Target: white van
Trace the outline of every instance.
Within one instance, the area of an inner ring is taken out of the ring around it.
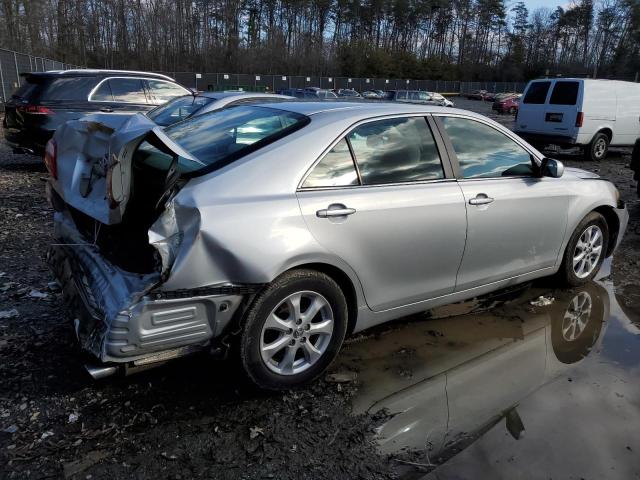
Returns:
[[[557,78],[531,81],[526,87],[515,122],[515,132],[530,143],[540,148],[551,144],[563,147],[572,146],[583,146],[585,159],[600,160],[606,157],[609,146],[632,146],[640,136],[640,83],[609,80],[577,79]]]

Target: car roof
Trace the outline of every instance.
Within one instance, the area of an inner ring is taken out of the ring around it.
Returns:
[[[331,113],[340,115],[346,118],[351,117],[365,118],[370,117],[388,115],[396,115],[422,113],[426,114],[435,113],[461,113],[480,118],[484,118],[480,115],[469,111],[447,107],[396,102],[349,102],[331,101],[317,102],[313,101],[311,102],[284,102],[273,105],[263,105],[266,107],[293,112],[309,116],[327,114]]]
[[[232,97],[245,98],[271,98],[294,99],[294,97],[284,95],[269,93],[255,92],[233,91],[205,91],[201,92],[197,92],[196,96],[211,98],[218,100]]]
[[[151,72],[124,70],[89,69],[71,69],[69,70],[51,70],[43,72],[26,72],[21,75],[25,75],[49,77],[82,76],[111,76],[115,75],[120,76],[139,76],[172,81],[175,82],[175,80],[167,75]]]

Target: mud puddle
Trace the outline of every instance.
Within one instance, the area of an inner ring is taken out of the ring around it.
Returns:
[[[640,438],[636,427],[640,422],[640,384],[640,318],[629,318],[619,306],[612,283],[606,279],[571,290],[555,290],[536,285],[500,294],[481,301],[468,302],[430,312],[432,318],[389,327],[347,345],[340,358],[339,369],[356,372],[358,389],[352,400],[355,413],[386,414],[376,431],[379,452],[387,456],[400,478],[477,478],[480,471],[483,478],[636,478],[640,473]],[[462,309],[468,314],[450,317]]]

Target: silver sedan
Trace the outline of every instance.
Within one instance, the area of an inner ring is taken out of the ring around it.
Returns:
[[[614,185],[598,176],[549,159],[507,129],[481,115],[456,109],[410,104],[287,103],[241,106],[204,114],[163,129],[139,114],[116,132],[79,120],[63,126],[48,146],[45,161],[51,173],[48,192],[54,206],[56,243],[48,256],[69,301],[80,343],[100,361],[88,369],[96,377],[157,364],[204,348],[219,353],[231,346],[249,378],[264,389],[287,389],[318,378],[335,357],[346,336],[387,321],[554,273],[570,286],[588,282],[620,242],[629,217]]]

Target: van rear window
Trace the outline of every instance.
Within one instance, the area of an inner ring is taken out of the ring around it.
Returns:
[[[563,81],[561,82],[556,82],[550,98],[550,104],[559,105],[576,105],[579,89],[579,83],[574,81]]]
[[[524,98],[523,103],[528,104],[544,104],[551,82],[534,82],[530,84],[526,94]]]

